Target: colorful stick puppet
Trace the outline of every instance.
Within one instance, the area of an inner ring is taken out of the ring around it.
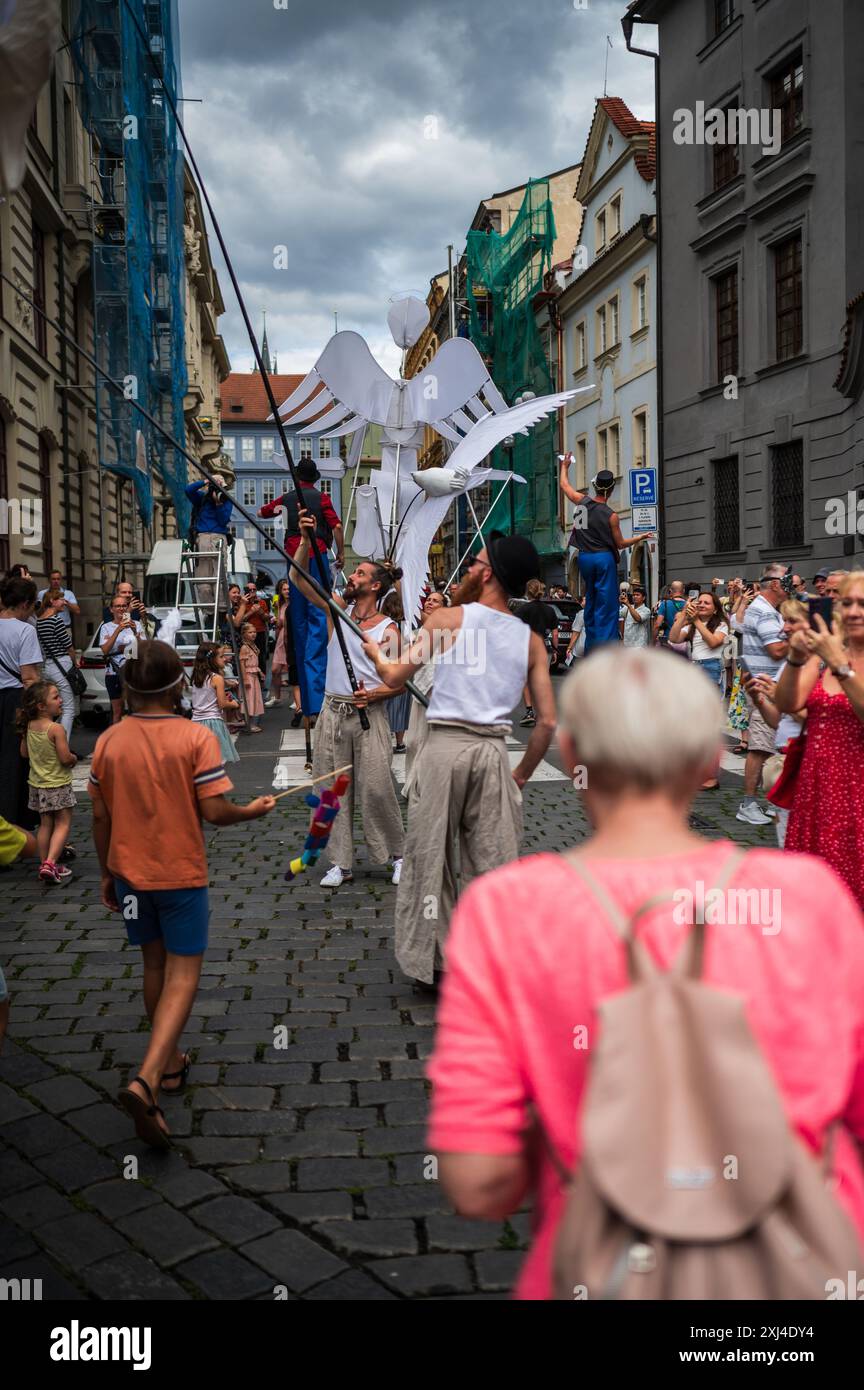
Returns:
[[[337,776],[331,787],[321,792],[320,797],[311,791],[304,797],[305,803],[313,809],[308,833],[300,856],[291,860],[284,879],[290,882],[305,869],[316,864],[329,839],[333,823],[340,808],[340,798],[345,792],[350,782],[350,775],[344,774]]]

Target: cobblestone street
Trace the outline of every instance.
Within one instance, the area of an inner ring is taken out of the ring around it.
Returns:
[[[334,892],[317,887],[321,872],[285,884],[284,865],[303,837],[307,812],[300,796],[285,799],[265,822],[208,832],[211,878],[210,942],[200,991],[185,1040],[195,1059],[186,1095],[163,1101],[176,1148],[157,1155],[140,1144],[112,1097],[144,1051],[139,952],[126,945],[122,921],[101,908],[86,793],[80,792],[72,836],[79,852],[69,886],[42,887],[31,862],[4,875],[0,950],[13,996],[9,1035],[0,1067],[0,1277],[42,1278],[45,1299],[274,1299],[503,1298],[513,1284],[528,1237],[529,1214],[494,1224],[462,1221],[449,1210],[425,1150],[425,1061],[432,1047],[434,1005],[403,982],[392,955],[393,888],[386,868],[365,868],[362,850],[354,884]],[[549,766],[546,779],[526,788],[526,852],[563,847],[584,835],[585,823],[570,785]],[[703,794],[696,806],[696,828],[750,843],[773,844],[773,829],[753,830],[736,822],[740,760],[727,756],[721,792]],[[280,737],[272,714],[260,740],[241,739],[242,762],[231,772],[238,800],[269,791]],[[287,1047],[274,1046],[278,1026],[287,1028]]]

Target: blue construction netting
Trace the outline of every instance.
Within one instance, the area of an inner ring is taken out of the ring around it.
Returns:
[[[175,102],[179,97],[177,0],[127,0],[92,0],[75,0],[72,49],[80,75],[83,118],[93,136],[98,185],[94,192],[94,238],[93,259],[95,355],[106,372],[125,383],[128,391],[179,443],[185,443],[183,400],[187,386],[184,309],[185,294],[183,156],[174,118],[132,14],[144,30],[150,51]],[[149,526],[153,512],[152,477],[158,470],[173,502],[180,534],[187,534],[191,510],[185,494],[186,462],[130,404],[100,380],[97,384],[100,466],[133,482],[140,516]],[[145,437],[146,467],[137,465],[137,432]]]

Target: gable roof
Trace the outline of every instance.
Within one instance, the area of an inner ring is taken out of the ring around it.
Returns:
[[[584,202],[586,192],[592,178],[601,135],[608,119],[633,149],[634,164],[645,181],[651,183],[656,177],[656,128],[654,122],[642,121],[635,117],[623,100],[617,97],[605,97],[597,100],[582,162],[582,173],[574,196]]]
[[[232,372],[222,383],[220,392],[223,430],[233,424],[265,424],[271,412],[264,386],[259,371],[246,373]],[[303,374],[270,374],[270,381],[278,407],[306,380]],[[323,388],[323,383],[316,388],[316,393]],[[290,432],[295,433],[297,428],[292,427]]]

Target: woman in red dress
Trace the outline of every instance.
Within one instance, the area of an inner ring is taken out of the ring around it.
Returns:
[[[846,882],[860,904],[864,906],[864,663],[864,570],[855,570],[842,581],[832,631],[817,614],[818,631],[804,630],[792,634],[787,661],[778,681],[775,702],[781,711],[792,714],[807,708],[807,741],[784,846],[789,851],[808,852],[825,859]]]

